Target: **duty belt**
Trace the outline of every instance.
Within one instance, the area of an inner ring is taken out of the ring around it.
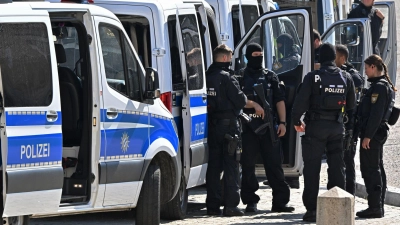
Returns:
[[[307,115],[307,119],[312,120],[329,120],[334,121],[338,120],[338,116],[336,115],[324,115],[313,113],[309,113],[309,115]]]
[[[215,125],[219,125],[228,126],[232,124],[236,123],[237,119],[213,119],[212,122]]]

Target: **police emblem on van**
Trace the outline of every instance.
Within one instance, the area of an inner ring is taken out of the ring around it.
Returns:
[[[123,153],[126,153],[128,148],[129,148],[129,137],[127,133],[125,132],[124,132],[122,137],[121,138],[121,148]]]

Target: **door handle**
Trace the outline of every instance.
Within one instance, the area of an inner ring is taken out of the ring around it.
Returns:
[[[48,122],[53,122],[57,121],[58,117],[58,113],[57,112],[53,110],[49,110],[48,112],[47,110],[46,117],[46,118]]]
[[[109,119],[116,119],[118,117],[118,113],[117,109],[113,108],[111,108],[107,109],[107,113],[106,111],[107,117]]]
[[[202,100],[205,101],[207,100],[207,95],[205,94],[202,95]]]

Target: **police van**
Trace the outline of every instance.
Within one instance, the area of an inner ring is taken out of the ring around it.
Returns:
[[[0,11],[0,80],[2,183],[3,224],[29,224],[29,217],[40,217],[136,208],[136,224],[160,224],[160,205],[174,198],[180,185],[182,168],[179,150],[179,143],[175,121],[171,113],[159,98],[158,77],[156,70],[149,68],[144,69],[124,27],[115,15],[101,7],[84,4],[52,4],[45,2],[25,2],[13,3],[9,0],[1,0]]]
[[[234,49],[241,39],[250,28],[260,15],[257,0],[206,0],[211,6],[215,14],[218,28],[220,35],[222,43],[228,45],[232,49]]]
[[[145,67],[152,67],[157,69],[159,74],[160,99],[172,114],[177,125],[181,151],[181,163],[183,167],[179,191],[175,198],[161,206],[161,217],[165,219],[183,219],[186,214],[188,198],[188,193],[187,189],[204,184],[208,162],[207,127],[207,108],[205,80],[205,72],[212,62],[212,50],[221,43],[213,11],[207,2],[200,0],[173,0],[169,1],[157,0],[144,1],[140,0],[120,0],[116,1],[104,0],[94,0],[92,3],[110,10],[119,18]]]
[[[286,99],[287,131],[284,137],[281,138],[282,148],[282,153],[284,157],[283,166],[286,177],[297,177],[302,175],[303,164],[300,137],[301,134],[296,132],[292,123],[291,117],[291,113],[298,85],[302,82],[303,77],[309,72],[313,70],[314,60],[313,41],[311,13],[311,8],[307,8],[291,8],[267,12],[260,17],[249,30],[235,48],[233,59],[233,69],[236,71],[246,66],[245,49],[248,44],[255,42],[263,46],[264,54],[264,66],[273,71],[273,67],[276,62],[276,54],[277,50],[276,37],[283,33],[288,33],[299,38],[300,42],[296,44],[296,40],[294,41],[298,52],[301,57],[300,63],[295,67],[288,70],[277,73],[279,80],[285,84]],[[333,24],[322,36],[322,42],[329,42],[334,45],[339,44],[347,45],[350,53],[349,58],[349,62],[353,64],[360,73],[364,75],[364,59],[372,54],[371,31],[368,19],[351,19],[339,21]],[[383,32],[378,44],[381,51],[384,62],[388,65],[390,79],[396,83],[396,76],[397,60],[395,2],[387,2],[376,2],[375,7],[379,8],[386,16],[383,27]],[[296,30],[282,29],[282,21],[287,20],[288,17],[295,26]],[[366,82],[365,87],[369,86]]]

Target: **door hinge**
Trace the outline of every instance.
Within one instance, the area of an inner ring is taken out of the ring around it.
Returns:
[[[153,55],[157,57],[160,57],[165,55],[166,54],[166,50],[163,48],[154,48],[152,52]]]
[[[326,20],[330,20],[334,17],[332,16],[334,15],[328,13],[324,14],[325,21]]]

